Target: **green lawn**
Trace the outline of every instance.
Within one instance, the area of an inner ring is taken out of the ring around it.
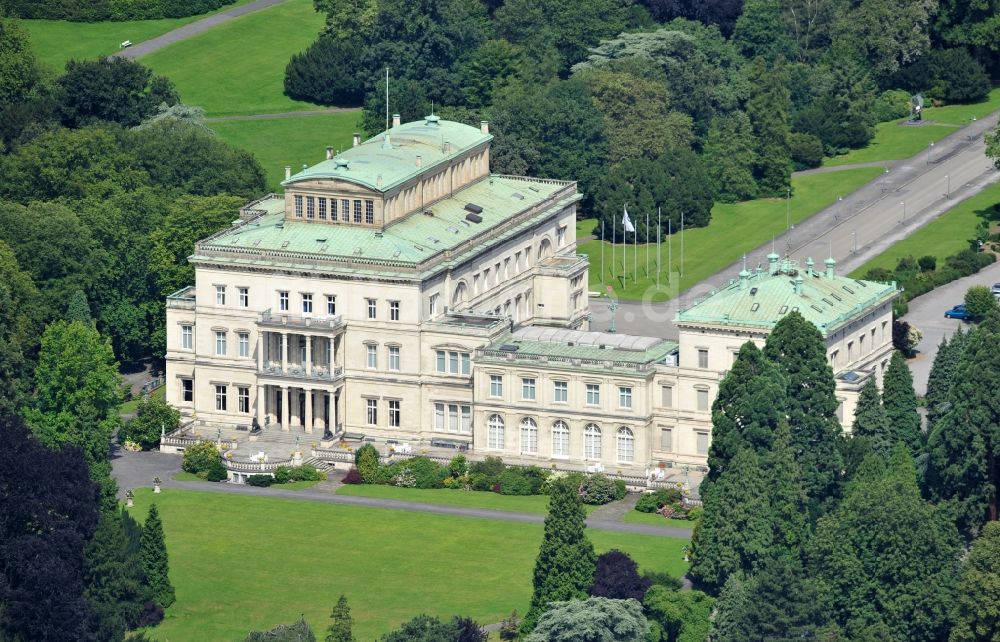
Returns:
[[[488,492],[465,491],[446,489],[415,489],[381,485],[344,485],[337,491],[338,495],[369,497],[417,502],[424,503],[487,509],[500,511],[539,514],[547,514],[548,496],[511,496]],[[597,506],[584,505],[588,514],[596,510]]]
[[[982,219],[980,213],[994,207],[1000,206],[1000,183],[994,183],[979,193],[969,198],[906,238],[893,245],[884,252],[853,271],[852,276],[859,278],[873,268],[879,267],[893,270],[899,258],[909,256],[916,258],[926,255],[936,256],[940,264],[943,259],[969,247],[969,239],[973,238],[976,226]]]
[[[290,118],[212,122],[207,125],[230,144],[252,151],[267,172],[268,185],[271,190],[280,191],[280,183],[284,177],[284,167],[289,164],[295,173],[299,171],[303,163],[311,165],[324,159],[326,146],[331,145],[338,149],[344,149],[351,145],[352,134],[357,128],[360,112],[338,112],[327,115],[305,116]]]
[[[283,95],[284,70],[291,56],[302,51],[315,40],[324,22],[323,16],[314,10],[312,0],[288,0],[279,4],[224,23],[204,33],[145,56],[141,60],[156,72],[167,76],[175,83],[184,103],[203,107],[209,116],[282,112],[317,108],[312,104],[293,100]]]
[[[68,59],[95,58],[104,55],[109,55],[119,50],[121,41],[130,40],[136,44],[150,39],[197,20],[254,1],[250,0],[239,0],[210,13],[176,19],[86,23],[51,20],[23,20],[22,23],[30,33],[33,48],[39,59],[61,71]]]
[[[200,478],[195,474],[183,471],[174,474],[172,479],[176,481],[183,481],[187,482],[190,481],[211,483],[206,480]]]
[[[514,609],[525,613],[530,598],[531,572],[542,534],[542,525],[446,516],[282,499],[167,489],[154,498],[163,518],[170,561],[170,573],[178,601],[167,610],[164,622],[150,632],[153,638],[175,642],[242,640],[249,629],[261,629],[297,619],[302,613],[322,640],[331,609],[341,592],[349,598],[358,640],[371,640],[421,612],[442,617],[465,614],[484,624],[498,622]],[[588,534],[599,553],[616,547],[629,553],[644,570],[666,571],[678,577],[687,569],[682,555],[687,540],[589,530]],[[133,514],[142,520],[154,496],[149,489],[139,489]]]
[[[127,414],[135,413],[141,398],[141,394],[134,398],[123,403],[121,409],[120,414],[124,415]],[[161,386],[152,392],[152,397],[157,398],[163,398],[165,394],[165,386]]]
[[[623,521],[627,523],[643,524],[667,527],[693,529],[695,522],[689,520],[671,519],[664,518],[658,514],[641,512],[633,510],[625,514]]]
[[[953,105],[942,107],[925,109],[923,118],[928,124],[917,126],[900,125],[907,119],[877,124],[875,138],[865,147],[825,161],[823,166],[836,166],[846,164],[905,159],[928,150],[930,142],[935,142],[955,132],[957,128],[968,125],[973,117],[981,118],[1000,108],[1000,88],[993,90],[986,101],[968,105]]]
[[[673,240],[673,272],[683,291],[735,261],[744,253],[761,245],[786,230],[786,199],[772,198],[733,204],[717,203],[712,210],[712,219],[707,227],[685,230],[684,276],[677,279],[680,266],[680,235],[675,232]],[[611,276],[611,243],[605,242],[603,279],[601,272],[601,241],[592,240],[579,243],[578,250],[590,256],[590,289],[604,292],[606,284],[613,284],[617,296],[624,299],[638,299],[667,300],[677,291],[667,287],[668,240],[663,239],[660,248],[662,267],[659,290],[655,286],[655,243],[649,247],[650,269],[648,276],[645,271],[647,247],[641,244],[634,250],[630,243],[624,249],[628,277],[625,287]],[[793,224],[804,220],[836,201],[839,195],[849,194],[880,174],[881,169],[876,167],[851,169],[837,172],[796,177],[792,179],[793,192],[790,202],[790,218]],[[593,231],[594,221],[589,220],[578,223],[578,234],[585,235]],[[619,243],[615,248],[617,263],[616,275],[620,278],[624,245]],[[633,264],[636,257],[639,269],[638,283],[632,280]]]

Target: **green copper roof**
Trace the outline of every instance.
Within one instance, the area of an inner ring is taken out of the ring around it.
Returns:
[[[503,242],[555,208],[562,208],[579,199],[574,183],[492,175],[457,191],[453,196],[428,205],[425,209],[433,215],[417,212],[390,224],[384,230],[341,223],[323,223],[284,219],[283,199],[275,198],[257,203],[253,207],[266,213],[248,222],[238,223],[196,244],[193,259],[236,265],[260,265],[300,267],[305,264],[319,271],[327,265],[339,272],[368,270],[390,275],[392,268],[412,272],[417,267],[443,253],[453,253],[452,260],[459,260],[464,254],[479,251],[493,243]],[[465,206],[471,202],[482,207],[480,223],[469,222]]]
[[[675,318],[678,323],[700,323],[771,328],[788,312],[797,311],[814,324],[824,335],[873,306],[893,299],[897,294],[896,284],[865,281],[815,271],[811,269],[801,270],[792,262],[786,260],[772,273],[759,271],[734,281],[705,299],[679,312]],[[827,260],[828,268],[832,271],[836,263]]]
[[[652,337],[644,337],[598,332],[589,332],[539,326],[528,326],[505,334],[481,351],[480,357],[487,360],[494,359],[537,360],[542,356],[549,364],[556,365],[562,362],[567,366],[595,364],[604,367],[605,362],[612,362],[617,366],[638,366],[662,362],[678,347],[675,342]],[[585,363],[574,364],[572,360],[579,360]]]
[[[386,192],[436,164],[460,155],[470,148],[492,140],[492,135],[482,133],[480,129],[457,122],[442,120],[433,115],[423,120],[402,124],[342,152],[333,158],[304,169],[281,184],[285,186],[301,181],[319,179],[336,179],[349,181],[377,191]],[[417,166],[417,156],[421,157],[421,166]]]

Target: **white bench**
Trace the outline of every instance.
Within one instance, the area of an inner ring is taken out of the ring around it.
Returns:
[[[121,43],[120,44],[120,48],[123,49],[132,46],[133,43],[129,40],[126,40]]]

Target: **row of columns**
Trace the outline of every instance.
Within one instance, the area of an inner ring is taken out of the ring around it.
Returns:
[[[315,402],[313,394],[317,389],[307,387],[283,386],[272,386],[280,389],[281,416],[277,418],[280,422],[281,430],[286,431],[290,430],[291,407],[289,389],[305,391],[306,402],[300,412],[304,412],[304,428],[307,433],[311,433],[314,427],[313,406]],[[260,425],[264,426],[267,413],[267,406],[271,399],[267,384],[258,384],[257,395],[257,420]],[[329,394],[329,419],[324,428],[332,429],[337,424],[337,396],[335,392],[319,389],[322,394]]]
[[[306,376],[311,376],[313,362],[312,351],[314,335],[300,335],[305,337],[305,359],[303,364]],[[288,368],[289,344],[289,331],[280,331],[281,349],[281,368],[283,372],[287,372]],[[258,334],[257,351],[257,364],[259,372],[264,369],[264,335],[271,332],[261,330]],[[328,337],[328,341],[334,342],[329,351],[328,368],[331,376],[335,369],[335,337]]]

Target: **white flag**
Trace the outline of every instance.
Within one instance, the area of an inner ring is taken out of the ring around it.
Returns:
[[[626,232],[635,232],[635,228],[630,219],[629,215],[625,206],[623,206],[624,213],[622,221],[624,228]]]

